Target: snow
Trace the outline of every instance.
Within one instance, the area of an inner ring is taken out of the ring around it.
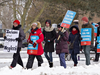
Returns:
[[[22,67],[18,65],[14,68],[13,69],[9,69],[8,66],[6,66],[2,68],[0,68],[0,74],[3,75],[100,75],[100,62],[96,63],[91,61],[91,65],[90,66],[86,66],[85,63],[85,59],[83,58],[81,58],[81,62],[80,60],[77,67],[74,67],[73,65],[73,61],[66,61],[67,67],[65,70],[64,68],[60,66],[59,58],[54,58],[54,67],[53,68],[49,68],[49,66],[45,58],[44,57],[44,62],[41,67],[37,67],[37,60],[35,59],[33,66],[33,70],[29,69],[30,70],[24,69],[22,69]],[[11,59],[0,59],[0,63],[12,62],[11,61],[13,60]],[[27,61],[27,59],[25,58],[23,59],[24,65],[25,65]]]

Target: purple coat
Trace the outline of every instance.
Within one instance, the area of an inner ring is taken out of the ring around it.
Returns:
[[[69,36],[67,31],[66,31],[62,34],[64,34],[64,37],[61,37],[59,41],[60,42],[56,44],[56,54],[64,53],[68,53],[68,42],[67,44],[68,38]],[[58,38],[59,34],[57,32],[56,36],[56,40]]]

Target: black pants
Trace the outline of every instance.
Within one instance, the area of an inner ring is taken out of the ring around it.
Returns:
[[[95,61],[99,61],[99,55],[100,53],[97,53],[97,43],[95,46],[96,49],[95,54]]]
[[[32,68],[34,60],[35,56],[36,57],[38,62],[38,66],[41,66],[42,62],[43,64],[43,60],[41,56],[42,55],[29,55],[28,60],[26,67],[27,69]]]
[[[11,67],[15,67],[17,63],[23,67],[23,63],[21,58],[20,53],[21,48],[18,48],[17,51],[17,53],[14,53],[13,56],[13,60],[11,64]]]

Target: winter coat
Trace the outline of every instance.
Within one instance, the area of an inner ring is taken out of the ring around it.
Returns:
[[[74,54],[79,54],[81,47],[80,44],[81,44],[81,37],[78,26],[76,25],[73,26],[69,30],[71,32],[69,36],[69,40],[68,40],[70,43],[73,43],[74,40],[75,38],[76,37],[76,39],[73,45],[73,49],[72,50],[69,49],[69,53],[72,54],[74,52]],[[77,33],[74,35],[72,34],[72,28],[76,28],[78,30],[78,33]],[[76,36],[77,36],[77,37]]]
[[[23,29],[22,30],[21,25],[18,25],[18,27],[14,27],[14,25],[12,29],[15,30],[19,30],[19,38],[22,40],[18,41],[18,47],[21,48],[22,46],[22,42],[25,38],[25,35]]]
[[[68,53],[68,42],[67,44],[68,38],[69,36],[67,31],[66,31],[62,34],[64,34],[64,36],[60,38],[58,43],[56,43],[56,54],[64,53]],[[59,36],[59,31],[56,35],[56,40]]]
[[[48,30],[44,28],[43,30],[44,40],[45,41],[44,52],[54,52],[54,41],[56,36],[56,32],[54,28],[52,28],[48,29]],[[50,40],[50,42],[47,41]]]
[[[28,50],[27,54],[28,53],[29,55],[42,55],[44,53],[42,45],[42,41],[44,40],[44,37],[41,31],[41,29],[37,29],[33,34],[32,29],[28,39],[29,42],[31,40],[32,42],[31,37],[32,36],[39,36],[39,39],[37,40],[36,41],[38,45],[38,49],[37,52],[38,50],[37,54],[31,54],[33,53],[30,54],[31,50]]]
[[[91,43],[92,45],[94,42],[94,27],[89,23],[84,25],[83,23],[82,28],[92,28],[92,35],[91,38],[92,36]]]

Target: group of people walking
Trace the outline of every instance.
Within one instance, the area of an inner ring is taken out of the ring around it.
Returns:
[[[90,65],[90,48],[93,47],[94,41],[94,29],[93,27],[89,22],[87,17],[83,17],[82,19],[83,23],[82,28],[92,28],[92,36],[91,45],[81,46],[81,40],[84,38],[81,38],[80,31],[78,27],[78,23],[77,21],[73,22],[76,24],[72,26],[69,29],[69,31],[64,29],[65,28],[61,27],[61,24],[58,24],[57,27],[57,31],[52,27],[51,20],[46,20],[44,30],[43,28],[43,33],[41,30],[41,26],[40,22],[36,22],[32,23],[31,28],[31,32],[27,41],[29,43],[33,45],[33,47],[36,47],[38,44],[38,49],[36,54],[35,55],[33,50],[30,50],[27,52],[29,55],[26,67],[27,69],[31,69],[32,68],[35,57],[36,57],[36,58],[38,62],[38,67],[40,67],[43,62],[42,56],[40,56],[44,53],[45,56],[48,62],[50,68],[54,67],[53,66],[53,57],[52,53],[56,50],[56,54],[58,54],[60,62],[60,65],[64,67],[65,68],[66,68],[65,55],[67,53],[71,54],[71,57],[74,63],[73,67],[74,66],[77,66],[78,63],[77,58],[77,54],[79,54],[81,49],[85,50],[84,51],[84,52],[86,59],[86,65]],[[17,20],[16,19],[13,23],[13,28],[11,29],[15,30],[19,30],[19,38],[16,38],[16,41],[18,41],[18,46],[17,53],[14,53],[13,58],[13,60],[9,68],[11,69],[15,67],[17,63],[23,67],[24,68],[22,60],[20,56],[20,52],[22,44],[22,40],[26,39],[25,38],[25,35],[23,30],[22,29],[19,21]],[[33,42],[33,40],[31,40],[31,36],[38,36],[39,38],[39,39]],[[42,47],[42,43],[44,43],[44,48]],[[54,43],[56,43],[55,48],[54,50]],[[7,39],[6,35],[4,38]],[[62,30],[63,28],[63,32]]]

